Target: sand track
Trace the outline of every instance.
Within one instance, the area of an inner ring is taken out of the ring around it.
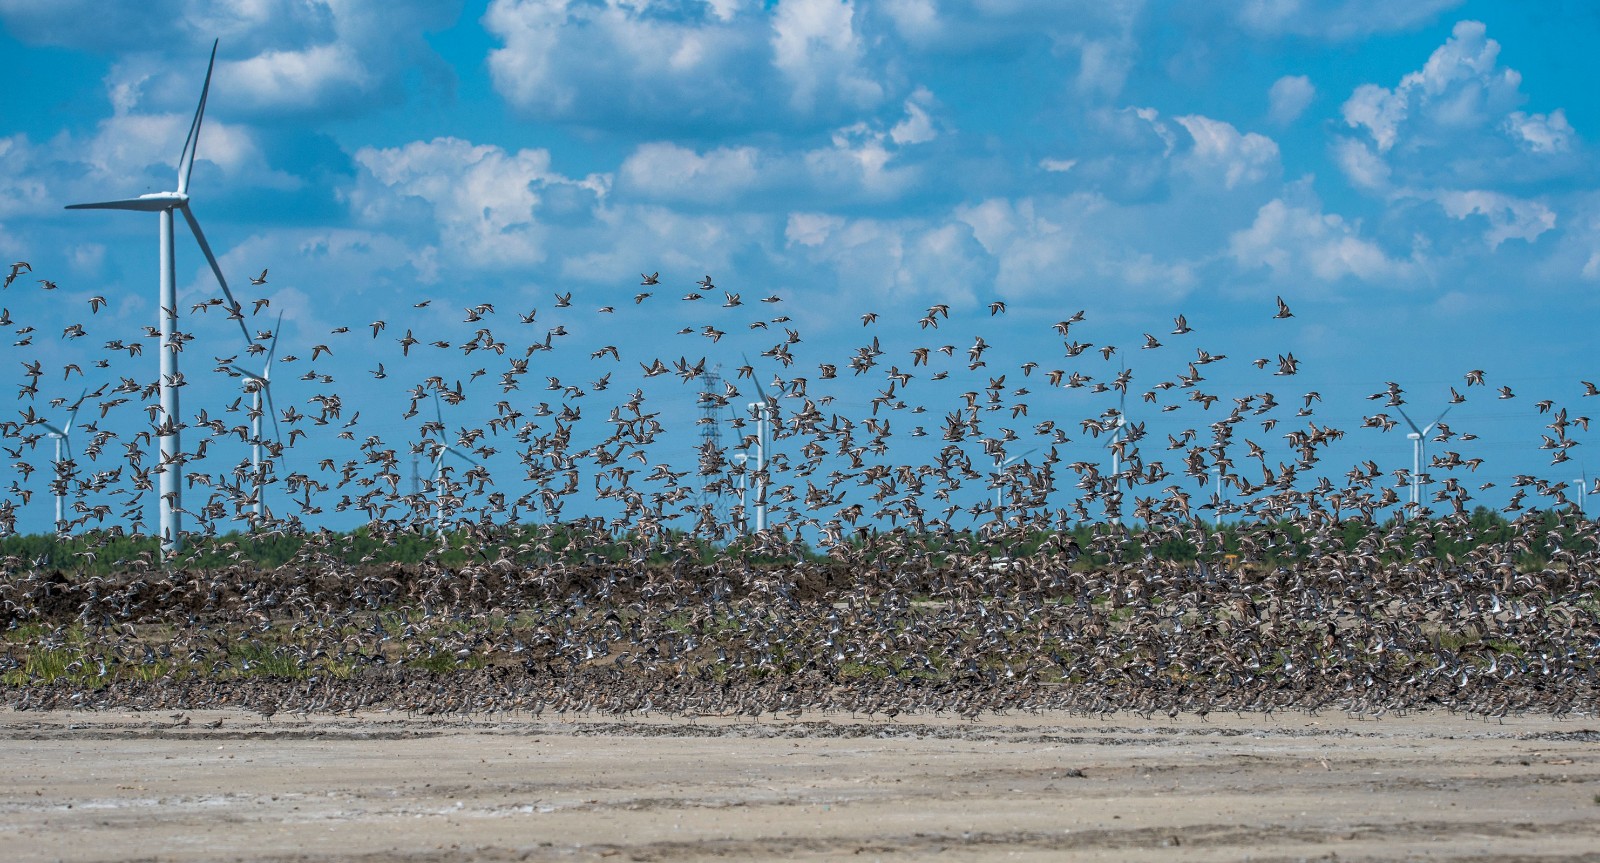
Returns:
[[[1600,720],[1522,716],[1495,723],[1437,712],[1359,722],[1337,714],[1226,715],[1151,721],[1125,714],[1099,719],[1054,714],[993,716],[978,722],[915,716],[893,723],[809,716],[798,722],[663,719],[536,721],[514,716],[425,722],[386,715],[263,719],[250,712],[196,711],[179,727],[170,714],[0,712],[0,766],[9,780],[0,794],[0,859],[89,861],[574,860],[1170,860],[1177,850],[1194,860],[1600,860]]]

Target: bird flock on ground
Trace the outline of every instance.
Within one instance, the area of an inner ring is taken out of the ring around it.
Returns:
[[[1413,472],[1385,470],[1368,458],[1336,469],[1324,455],[1350,432],[1318,414],[1320,393],[1211,392],[1206,380],[1228,356],[1199,348],[1168,378],[1139,384],[1129,354],[1173,349],[1195,331],[1184,314],[1130,350],[1095,343],[1084,312],[1036,323],[1060,348],[1028,361],[971,331],[1009,313],[1001,300],[966,311],[941,302],[900,323],[870,311],[848,319],[857,344],[823,355],[794,319],[819,315],[775,295],[749,300],[704,276],[677,296],[652,272],[616,300],[585,313],[571,292],[556,292],[549,313],[468,304],[452,328],[424,331],[429,299],[379,319],[339,325],[315,344],[280,344],[269,297],[231,308],[218,299],[193,304],[170,345],[150,344],[154,328],[110,338],[91,330],[105,298],[88,298],[90,319],[51,337],[1,310],[21,372],[16,418],[0,421],[10,481],[0,500],[0,536],[15,532],[21,508],[69,500],[54,546],[0,557],[0,692],[15,707],[253,708],[271,714],[387,709],[426,714],[491,711],[801,717],[835,712],[887,717],[933,711],[971,718],[1013,710],[1188,712],[1336,708],[1367,715],[1438,706],[1487,714],[1593,712],[1600,623],[1596,532],[1565,482],[1517,475],[1509,504],[1487,513],[1471,497],[1481,459],[1446,450]],[[195,333],[222,316],[246,320],[256,337],[216,362],[208,377],[181,417],[159,417],[151,354],[223,337]],[[147,537],[157,471],[180,470],[195,550],[165,561]],[[1568,405],[1540,400],[1552,464],[1564,462],[1590,421]],[[1402,388],[1388,384],[1357,428],[1413,427]],[[1092,415],[1069,419],[1041,399],[1060,390],[1101,397]],[[1272,381],[1292,382],[1301,364],[1290,352],[1242,361]],[[1192,416],[1191,427],[1155,441],[1136,411]],[[312,365],[355,353],[371,360],[359,381]],[[706,310],[663,341],[643,329],[683,315],[651,304]],[[148,453],[156,437],[182,430],[184,453],[166,465]],[[251,553],[271,541],[293,541],[293,555],[268,567]],[[296,377],[311,397],[246,398]],[[30,309],[64,296],[57,283],[39,277]],[[1473,368],[1450,393],[1493,388],[1484,371]],[[1471,441],[1436,419],[1428,442]],[[5,281],[24,284],[33,267],[17,261]],[[52,458],[52,437],[70,437],[70,455]],[[1281,296],[1263,319],[1294,317]],[[244,370],[262,360],[294,377]],[[423,551],[404,561],[388,552],[409,544]],[[1592,383],[1574,381],[1576,399],[1597,394]],[[99,338],[102,350],[61,351]]]

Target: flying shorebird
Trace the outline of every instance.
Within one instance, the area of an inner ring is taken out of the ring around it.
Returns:
[[[1281,296],[1278,296],[1276,302],[1277,302],[1278,310],[1274,317],[1276,319],[1284,319],[1294,316]]]
[[[21,272],[32,272],[31,264],[25,261],[18,261],[11,265],[10,272],[5,278],[3,287],[8,288],[16,279]]]
[[[252,285],[261,285],[265,284],[268,270],[264,268],[260,275],[249,280]]]

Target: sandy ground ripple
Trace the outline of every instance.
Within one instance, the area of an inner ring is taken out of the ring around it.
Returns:
[[[1006,715],[972,721],[903,716],[897,723],[805,715],[795,722],[659,719],[550,721],[514,716],[428,722],[389,714],[302,718],[219,711],[171,714],[0,712],[0,859],[16,861],[901,860],[1600,860],[1600,719],[1523,716],[1494,722],[1437,712],[1357,722],[1338,714],[1185,717]]]

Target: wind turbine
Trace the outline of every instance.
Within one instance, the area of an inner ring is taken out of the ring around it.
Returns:
[[[746,517],[747,509],[748,471],[746,466],[750,456],[746,453],[736,453],[731,458],[740,464],[738,493],[739,491],[739,514],[737,528],[741,534],[748,533]]]
[[[261,524],[265,510],[264,503],[265,479],[262,472],[262,407],[264,398],[273,423],[274,439],[282,444],[275,406],[272,398],[270,374],[281,329],[282,315],[280,311],[272,336],[272,340],[260,373],[253,373],[237,365],[230,366],[234,371],[246,378],[248,389],[252,396],[252,405],[250,410],[252,455],[251,459],[254,482],[254,525]]]
[[[747,407],[754,411],[756,422],[755,489],[754,513],[755,517],[755,531],[759,533],[765,530],[767,525],[767,443],[770,432],[771,406],[758,381],[752,374],[752,381],[757,389],[759,401],[748,403]]]
[[[1410,504],[1413,510],[1420,504],[1420,492],[1422,461],[1425,449],[1425,437],[1454,406],[1448,407],[1432,422],[1424,428],[1419,428],[1404,411],[1400,406],[1396,405],[1396,409],[1413,431],[1406,436],[1413,444],[1413,467],[1411,475],[1410,496]]]
[[[237,320],[247,343],[251,341],[239,303],[235,300],[199,224],[190,210],[188,188],[194,163],[217,47],[214,43],[200,99],[179,159],[176,191],[152,193],[133,198],[69,205],[66,209],[108,209],[158,213],[159,217],[159,296],[160,370],[159,390],[161,421],[156,431],[160,442],[159,487],[159,523],[161,551],[166,558],[183,549],[181,493],[181,467],[183,459],[180,437],[178,354],[181,346],[175,339],[178,309],[174,247],[173,210],[181,211],[227,298],[231,318]]]
[[[1038,447],[1025,452],[1002,459],[1003,450],[996,448],[993,454],[995,465],[995,510],[1003,509],[1002,495],[1005,487],[1004,477],[1005,469],[1011,464],[1037,451]]]
[[[1222,485],[1223,477],[1223,467],[1220,463],[1212,465],[1211,470],[1215,475],[1215,498],[1214,527],[1220,527],[1220,522],[1223,505]]]
[[[1114,490],[1120,479],[1123,429],[1126,424],[1125,406],[1126,402],[1126,385],[1120,391],[1118,412],[1114,422],[1114,433],[1106,445],[1112,455],[1112,469],[1110,479]],[[1114,524],[1120,524],[1120,518],[1114,514],[1110,521]]]
[[[437,392],[434,396],[436,415],[441,433],[441,442],[435,454],[433,469],[434,474],[433,483],[436,503],[435,512],[437,534],[442,542],[445,534],[445,521],[444,508],[445,486],[443,479],[443,464],[446,454],[452,454],[466,461],[477,464],[476,460],[443,442],[445,432]]]
[[[47,430],[46,436],[54,440],[55,444],[53,464],[56,474],[57,491],[55,495],[55,512],[54,525],[57,532],[65,531],[65,505],[66,481],[60,474],[60,467],[63,462],[63,450],[65,446],[67,458],[71,459],[70,437],[79,407],[84,399],[80,394],[80,399],[72,405],[69,411],[67,424],[63,427],[58,427],[50,423],[41,421],[41,425]]]

